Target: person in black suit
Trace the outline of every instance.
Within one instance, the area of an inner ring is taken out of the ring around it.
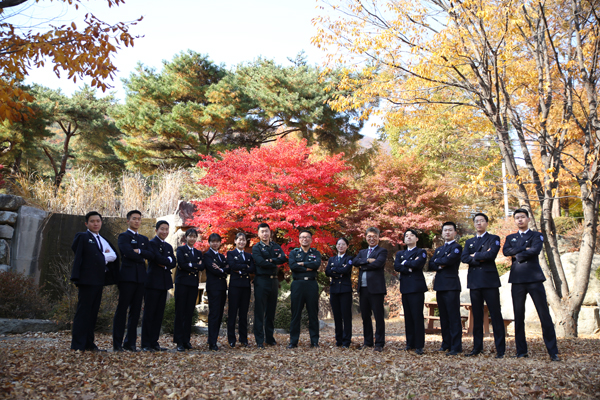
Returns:
[[[204,261],[207,274],[206,289],[209,307],[208,324],[208,339],[209,349],[215,351],[219,350],[217,343],[220,327],[222,323],[224,310],[227,294],[227,283],[226,279],[228,270],[228,266],[225,257],[217,251],[221,248],[221,236],[213,232],[208,238],[210,249],[204,255]]]
[[[400,289],[402,296],[402,302],[404,313],[406,340],[407,342],[405,350],[409,351],[414,349],[416,354],[421,355],[424,353],[425,336],[423,310],[424,304],[424,293],[428,290],[423,273],[423,268],[426,264],[427,256],[426,252],[416,246],[418,239],[417,232],[412,229],[406,229],[404,236],[404,242],[407,246],[407,249],[396,253],[394,264],[395,271],[400,272]]]
[[[146,282],[145,286],[144,305],[144,312],[142,320],[142,351],[165,351],[168,349],[160,347],[158,341],[165,308],[167,293],[173,286],[171,270],[176,267],[176,258],[171,245],[165,241],[169,233],[169,225],[167,221],[161,220],[156,223],[156,235],[150,242],[150,248],[154,254],[153,259],[149,262]]]
[[[277,345],[274,336],[274,320],[276,311],[279,286],[278,275],[279,267],[287,262],[287,258],[280,245],[271,240],[271,231],[268,223],[260,223],[258,226],[258,236],[261,241],[252,247],[252,256],[255,264],[256,272],[254,283],[255,306],[254,317],[254,334],[258,349],[264,348],[264,342],[268,345]]]
[[[462,248],[455,240],[457,233],[456,223],[451,222],[445,222],[442,227],[442,236],[445,241],[444,245],[436,249],[430,261],[429,266],[429,271],[437,271],[435,276],[434,289],[436,293],[442,333],[442,344],[439,351],[450,351],[445,355],[455,356],[462,352],[462,325],[460,311],[460,296],[461,286],[458,271],[459,270]]]
[[[118,352],[124,350],[136,352],[137,328],[140,316],[146,279],[146,260],[154,259],[154,253],[151,251],[148,238],[138,233],[141,222],[141,212],[137,210],[127,212],[127,220],[128,230],[120,234],[118,238],[118,245],[122,258],[121,266],[119,274],[119,298],[113,321],[113,350]],[[127,321],[127,336],[123,342],[126,319]],[[129,319],[126,318],[129,309]]]
[[[527,294],[531,296],[535,306],[541,323],[544,341],[552,361],[559,361],[557,343],[554,325],[549,310],[545,290],[543,283],[546,279],[539,263],[538,258],[543,248],[543,235],[538,232],[534,232],[528,229],[530,220],[528,211],[524,209],[518,209],[514,211],[513,216],[519,232],[507,236],[503,249],[503,254],[507,257],[511,257],[512,263],[508,282],[512,284],[511,291],[513,302],[517,358],[523,358],[528,357],[528,352],[525,331],[525,305]]]
[[[175,309],[176,313],[175,317],[173,342],[177,344],[177,351],[191,350],[193,348],[190,341],[194,307],[195,307],[198,294],[199,278],[199,274],[204,268],[202,252],[194,248],[194,246],[198,238],[198,233],[196,229],[190,228],[185,233],[186,244],[177,248],[177,259],[178,267],[175,279]]]
[[[233,348],[236,343],[236,335],[235,331],[236,321],[239,313],[239,341],[244,347],[248,347],[247,322],[247,316],[250,303],[251,291],[251,283],[250,274],[255,272],[254,262],[251,253],[244,252],[247,242],[246,233],[240,232],[236,234],[235,243],[237,249],[227,252],[227,263],[229,267],[230,278],[228,296],[229,301],[227,331],[229,345]]]
[[[385,282],[384,269],[387,258],[387,250],[378,246],[380,232],[376,227],[371,227],[366,230],[366,240],[369,246],[368,249],[360,250],[358,254],[353,260],[353,265],[360,267],[358,286],[360,307],[363,324],[364,338],[364,342],[360,349],[368,347],[373,347],[373,329],[371,315],[372,313],[376,321],[375,342],[375,346],[374,350],[381,352],[385,344],[384,298],[387,292]]]
[[[87,231],[77,233],[71,247],[74,253],[74,261],[70,280],[78,287],[78,302],[76,312],[73,320],[71,350],[107,351],[98,349],[94,342],[94,332],[101,301],[103,286],[116,283],[116,275],[118,271],[118,257],[115,249],[111,243],[99,234],[102,224],[102,217],[97,211],[90,211],[85,216],[85,223]]]
[[[495,262],[496,257],[500,249],[500,237],[486,232],[489,220],[487,215],[483,213],[476,213],[473,219],[474,225],[477,232],[476,236],[466,241],[460,261],[469,265],[467,280],[467,286],[470,290],[470,295],[474,322],[473,329],[473,350],[465,356],[475,356],[481,353],[483,349],[484,300],[487,305],[491,316],[496,350],[496,358],[503,358],[505,351],[505,329],[501,310],[499,289],[501,285]]]
[[[331,257],[328,262],[325,272],[327,276],[331,278],[330,287],[330,302],[334,319],[335,327],[335,334],[336,346],[344,348],[349,348],[352,336],[352,283],[351,279],[352,267],[352,256],[346,253],[349,245],[348,239],[341,238],[337,240],[336,248],[338,252],[337,256]]]

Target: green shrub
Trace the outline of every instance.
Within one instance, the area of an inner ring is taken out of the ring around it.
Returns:
[[[118,289],[116,285],[112,285],[104,287],[103,292],[102,299],[97,319],[95,330],[101,332],[111,332],[113,323],[114,313],[116,309],[118,301]],[[73,289],[67,291],[59,302],[54,305],[50,318],[60,324],[63,329],[70,329],[76,311],[78,299],[77,289],[75,285],[71,285]]]
[[[0,274],[0,318],[13,318],[24,319],[47,318],[51,307],[46,296],[41,293],[41,288],[35,284],[34,279],[23,274],[11,271],[2,271]]]
[[[283,301],[278,301],[276,311],[274,322],[274,327],[278,329],[282,329],[289,330],[292,316],[291,309],[291,301],[289,298]],[[301,323],[301,328],[308,328],[308,313],[305,307],[302,312]]]
[[[174,332],[175,308],[175,298],[173,297],[166,302],[166,304],[162,324],[163,331],[166,333],[173,334]],[[199,314],[196,308],[194,308],[192,319],[192,326],[198,322]]]
[[[507,263],[496,263],[497,270],[499,275],[501,276],[505,274],[506,272],[510,271],[511,263],[509,262]]]
[[[474,237],[474,235],[462,235],[457,241],[464,249],[465,245],[465,244],[467,240]]]
[[[556,229],[556,233],[562,235],[567,233],[571,230],[578,227],[579,223],[577,219],[572,217],[563,216],[561,217],[554,217],[554,221]]]

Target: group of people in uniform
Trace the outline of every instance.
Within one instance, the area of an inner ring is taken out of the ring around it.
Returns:
[[[185,232],[185,243],[174,251],[166,240],[170,227],[167,221],[158,221],[155,226],[156,236],[151,240],[138,233],[142,214],[135,209],[127,214],[127,230],[119,235],[118,244],[121,260],[112,244],[99,234],[103,217],[93,210],[84,216],[87,231],[76,234],[72,247],[75,256],[71,278],[80,291],[73,323],[71,349],[86,351],[102,351],[94,344],[94,331],[104,285],[118,284],[119,297],[113,323],[113,352],[136,351],[137,327],[143,304],[141,351],[165,351],[158,343],[168,291],[173,288],[172,271],[175,267],[175,317],[173,341],[177,350],[183,352],[193,348],[190,341],[194,308],[197,300],[200,272],[206,271],[206,290],[208,298],[208,345],[210,350],[219,351],[217,343],[225,306],[228,300],[227,341],[232,349],[238,342],[245,347],[249,346],[247,317],[251,296],[251,284],[254,285],[254,337],[257,348],[276,345],[274,325],[279,288],[278,271],[288,261],[293,279],[291,286],[291,318],[288,349],[298,348],[303,308],[307,309],[310,347],[319,347],[319,326],[318,313],[319,289],[317,274],[322,262],[321,253],[312,247],[312,231],[300,230],[299,239],[300,247],[292,250],[287,257],[280,245],[272,241],[272,233],[268,223],[259,223],[257,231],[259,242],[252,247],[251,253],[245,251],[248,240],[244,232],[236,233],[234,250],[220,254],[222,239],[216,232],[208,237],[209,249],[203,253],[194,247],[200,234],[192,228]],[[440,319],[442,343],[438,350],[451,357],[462,353],[462,324],[460,312],[460,281],[458,271],[461,262],[469,265],[467,280],[474,319],[473,348],[466,356],[478,356],[483,350],[484,301],[488,308],[492,323],[497,358],[503,358],[506,350],[504,321],[501,312],[499,288],[501,284],[495,262],[500,246],[500,238],[487,232],[488,216],[480,212],[473,217],[476,236],[466,241],[464,249],[456,242],[457,228],[454,222],[442,224],[443,245],[435,249],[427,267],[436,273],[434,284]],[[369,248],[360,250],[355,257],[347,253],[349,241],[341,237],[336,244],[337,254],[327,261],[325,273],[330,279],[330,300],[334,321],[336,346],[349,349],[352,339],[352,269],[358,268],[358,291],[364,338],[360,349],[372,348],[379,353],[385,346],[384,298],[387,292],[384,271],[388,251],[379,245],[380,231],[371,226],[364,234]],[[541,321],[544,341],[552,361],[559,360],[554,326],[549,311],[543,284],[545,280],[538,258],[543,246],[543,235],[528,229],[530,218],[527,209],[516,209],[513,214],[519,232],[507,236],[502,253],[513,260],[509,280],[513,300],[517,359],[528,357],[525,329],[525,302],[527,294],[531,296]],[[425,335],[423,308],[427,287],[423,271],[428,259],[426,251],[418,247],[418,231],[408,228],[404,234],[405,249],[395,254],[394,269],[398,272],[404,312],[407,351],[424,354]]]

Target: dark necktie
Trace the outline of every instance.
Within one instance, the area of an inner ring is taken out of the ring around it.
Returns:
[[[102,243],[100,239],[100,236],[98,235],[96,236],[99,248],[101,251],[102,252],[103,252],[103,248]]]
[[[373,250],[373,248],[369,248],[368,251],[367,258],[370,258],[370,256]]]

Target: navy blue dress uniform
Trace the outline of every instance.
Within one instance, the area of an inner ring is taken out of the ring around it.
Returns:
[[[150,242],[150,248],[154,254],[153,260],[149,261],[145,287],[144,302],[144,312],[142,320],[142,337],[141,343],[143,349],[150,349],[159,350],[161,349],[158,343],[166,303],[167,291],[173,288],[172,275],[171,270],[176,267],[176,258],[171,245],[158,237],[154,237]]]
[[[525,330],[525,304],[527,293],[531,296],[537,311],[542,327],[544,341],[548,352],[551,357],[558,355],[556,336],[554,326],[549,310],[545,291],[543,283],[546,279],[540,266],[538,257],[543,248],[543,237],[541,233],[528,230],[521,234],[520,232],[507,236],[503,249],[503,254],[512,259],[509,281],[512,285],[511,291],[513,303],[515,324],[515,337],[517,356],[522,356],[528,354]]]
[[[383,348],[385,344],[384,298],[387,293],[385,282],[384,269],[387,258],[387,249],[377,246],[377,247],[360,250],[358,254],[353,260],[353,265],[360,267],[358,283],[359,298],[361,314],[363,324],[364,340],[363,345],[369,347],[375,346],[379,348]],[[375,338],[375,343],[373,341],[373,328],[371,315],[373,315],[376,323]],[[370,258],[376,259],[371,264],[367,260]]]
[[[236,335],[235,331],[236,321],[239,317],[239,342],[247,346],[248,344],[248,326],[247,317],[251,295],[251,283],[250,274],[256,273],[252,254],[236,249],[227,252],[227,263],[229,267],[230,279],[229,283],[228,300],[229,301],[227,331],[228,337],[228,343],[233,347],[236,342]]]
[[[330,287],[330,302],[333,314],[335,326],[335,334],[336,346],[350,347],[352,335],[352,283],[351,279],[352,269],[352,257],[347,252],[342,256],[334,256],[329,259],[325,272],[327,276],[331,278]]]
[[[307,310],[309,322],[309,330],[311,346],[317,346],[319,341],[319,328],[318,311],[319,291],[318,284],[316,280],[318,270],[321,264],[321,254],[314,248],[309,248],[306,252],[301,248],[294,248],[289,255],[289,263],[292,274],[293,280],[291,284],[291,310],[290,335],[290,346],[297,346],[299,340],[301,325],[302,311],[305,305]],[[298,265],[301,261],[304,265]]]
[[[462,352],[462,325],[460,311],[460,296],[461,286],[458,272],[461,260],[462,248],[455,240],[437,248],[430,260],[429,265],[429,271],[436,271],[434,286],[440,317],[440,322],[442,333],[442,344],[441,348],[444,350],[450,350],[451,354],[457,354]]]
[[[423,249],[416,247],[409,250],[399,251],[395,255],[394,270],[400,273],[400,288],[404,313],[406,337],[407,342],[406,347],[407,350],[414,349],[423,350],[425,342],[425,336],[423,310],[424,304],[424,293],[428,290],[423,272],[423,268],[427,260],[427,254]]]
[[[206,285],[206,290],[209,304],[208,327],[208,344],[212,347],[216,347],[219,333],[222,322],[227,295],[227,274],[228,266],[224,255],[213,250],[209,249],[203,256],[207,278]],[[213,268],[213,263],[217,265],[219,269]]]
[[[129,229],[118,236],[118,245],[122,259],[119,275],[119,298],[113,321],[113,346],[116,350],[123,348],[130,350],[136,350],[137,328],[140,317],[146,279],[146,260],[153,260],[154,254],[149,247],[149,241],[147,237]],[[127,336],[123,341],[126,321],[127,321]],[[133,250],[140,249],[140,255]],[[130,314],[127,320],[128,309]]]
[[[96,350],[94,332],[102,296],[103,286],[117,283],[119,262],[116,250],[110,242],[89,231],[77,233],[71,247],[74,253],[74,260],[70,279],[78,288],[78,302],[76,312],[73,320],[71,350]],[[113,253],[104,253],[107,246],[111,249]]]
[[[470,296],[474,321],[473,330],[473,347],[472,354],[477,354],[483,351],[483,336],[484,300],[491,316],[497,357],[503,356],[505,352],[505,329],[501,310],[499,289],[501,285],[498,272],[496,267],[495,260],[500,249],[500,237],[485,232],[480,236],[476,236],[466,241],[460,261],[469,265],[467,280],[467,286],[470,290]]]
[[[287,258],[280,245],[270,240],[268,245],[261,241],[252,247],[252,256],[255,264],[256,272],[254,283],[255,302],[254,321],[254,333],[257,346],[263,346],[264,341],[268,344],[275,344],[274,333],[274,321],[277,303],[279,284],[277,277],[278,273],[278,266],[287,263]]]
[[[199,273],[205,269],[202,252],[187,245],[184,245],[177,248],[177,262],[178,266],[175,278],[175,309],[176,313],[175,317],[173,342],[187,349],[191,349],[192,347],[190,342],[193,314],[198,294],[199,278]]]

